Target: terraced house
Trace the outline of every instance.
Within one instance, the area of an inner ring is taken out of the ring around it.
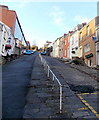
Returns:
[[[69,59],[73,59],[75,57],[79,57],[79,48],[78,50],[79,46],[79,39],[78,35],[79,37],[79,32],[81,28],[82,28],[87,24],[85,23],[81,23],[83,24],[79,24],[73,29],[71,34],[70,35],[69,41],[70,45],[69,49],[70,53],[69,57],[71,58]]]
[[[64,36],[61,36],[59,39],[59,58],[63,58],[63,52],[64,40]]]
[[[63,53],[63,58],[69,58],[69,34],[64,34],[64,40]]]
[[[96,31],[96,37],[95,41],[96,45],[96,65],[98,65],[99,67],[99,15],[96,20],[96,27],[95,25]]]
[[[98,16],[93,19],[87,24],[86,23],[78,24],[73,30],[68,32],[68,34],[64,34],[63,36],[56,39],[53,43],[53,57],[57,57],[67,59],[79,58],[85,62],[86,64],[87,65],[91,67],[97,67],[95,66],[99,65],[99,16]]]
[[[0,14],[1,18],[0,16],[0,21],[4,23],[6,25],[11,29],[11,33],[13,36],[15,40],[16,44],[16,48],[15,51],[16,49],[15,54],[16,52],[19,56],[21,54],[22,46],[27,46],[26,40],[24,34],[20,23],[17,15],[16,11],[12,10],[9,10],[8,6],[0,5]]]
[[[85,62],[88,66],[95,67],[96,65],[96,53],[95,50],[96,52],[96,48],[95,41],[93,40],[93,36],[94,37],[96,33],[95,29],[95,25],[96,23],[97,17],[96,17],[93,19],[80,30],[79,35],[79,47],[81,48],[82,56],[81,57]]]
[[[53,43],[53,57],[59,57],[59,47],[60,39],[58,37]]]
[[[67,33],[64,37],[64,41],[63,52],[63,58],[68,59],[72,58],[71,57],[71,50],[70,52],[71,48],[70,41],[72,33],[73,33],[73,31],[69,31],[68,34]]]

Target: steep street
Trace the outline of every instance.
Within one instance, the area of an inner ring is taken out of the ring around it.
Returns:
[[[95,0],[84,2],[80,2],[64,1],[58,0],[54,1],[46,0],[46,2],[43,0],[16,0],[14,3],[13,0],[5,0],[4,2],[0,1],[0,109],[0,118],[3,119],[36,119],[34,118],[51,119],[58,118],[67,120],[71,119],[77,120],[90,119],[94,120],[99,120],[99,0]]]
[[[79,106],[80,108],[79,109],[81,109],[81,111],[79,112],[85,111],[86,111],[86,106],[88,108],[97,116],[99,117],[98,103],[99,99],[98,97],[99,91],[99,82],[98,82],[92,77],[82,72],[80,71],[82,70],[78,70],[72,67],[71,66],[70,64],[66,64],[62,62],[61,62],[57,59],[50,57],[44,56],[44,57],[49,65],[51,69],[55,74],[58,78],[64,87],[65,89],[65,84],[67,87],[67,84],[72,91],[73,91],[75,97],[75,94],[79,99],[80,97],[80,99],[85,106],[85,110],[81,108],[84,108],[80,106],[79,105],[77,106],[76,105],[79,103],[75,100],[77,99],[72,98],[72,97],[69,98],[70,95],[69,96],[68,91],[66,91],[64,92],[65,96],[68,96],[64,99],[68,100],[68,98],[70,99],[69,104],[68,102],[69,106],[68,104],[69,107],[65,107],[69,110],[72,111],[73,113],[73,106],[75,106],[76,110],[77,109],[79,108],[76,108],[77,107]],[[91,119],[93,117],[90,115],[87,115],[87,117],[90,116]],[[81,113],[77,112],[78,117],[79,115]],[[94,68],[93,70],[92,69],[93,73],[95,72]],[[71,110],[70,110],[70,106],[71,104]],[[95,71],[98,73],[98,70]],[[84,115],[82,113],[82,115],[80,117]],[[89,70],[91,69],[90,67]],[[96,113],[94,112],[97,111]],[[76,104],[76,102],[77,102],[77,104]],[[85,68],[86,70],[86,67]],[[88,73],[88,70],[87,71]]]
[[[34,55],[28,56],[22,56],[19,58],[4,65],[3,64],[2,73],[2,110],[3,118],[22,118],[24,110],[24,106],[26,101],[25,98],[27,91],[28,85],[31,78],[31,73],[33,66],[33,65],[36,55],[32,54]]]
[[[63,100],[62,107],[62,114],[59,114],[59,87],[56,81],[54,81],[54,89],[52,89],[53,85],[53,83],[51,79],[52,77],[51,73],[50,76],[50,81],[45,75],[44,68],[42,68],[39,57],[37,57],[36,61],[35,66],[32,72],[32,79],[31,79],[29,91],[27,95],[27,103],[25,107],[24,118],[94,118],[99,118],[98,109],[98,93],[99,95],[98,86],[98,82],[92,78],[88,75],[72,68],[71,68],[69,64],[67,65],[66,65],[58,60],[58,59],[46,56],[41,56],[46,60],[49,65],[51,69],[55,74],[63,86],[63,91],[62,102]]]

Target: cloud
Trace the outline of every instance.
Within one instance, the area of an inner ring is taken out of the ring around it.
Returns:
[[[49,16],[50,16],[53,23],[59,27],[60,31],[62,31],[64,34],[64,32],[68,32],[71,28],[68,26],[66,21],[67,19],[65,14],[67,14],[58,6],[53,6],[50,13],[49,12]],[[64,18],[64,16],[65,16],[65,17]]]
[[[51,11],[49,15],[52,19],[53,23],[59,26],[62,26],[64,23],[64,10],[63,12],[59,6],[53,6]]]
[[[21,2],[21,3],[16,5],[16,7],[20,9],[21,8],[23,8],[27,6],[27,3],[25,2]]]
[[[54,23],[58,25],[59,25],[63,24],[63,20],[60,16],[59,18],[54,19]]]
[[[86,23],[90,22],[90,19],[89,18],[78,15],[74,17],[74,21],[79,22],[77,23],[81,23],[86,22]]]

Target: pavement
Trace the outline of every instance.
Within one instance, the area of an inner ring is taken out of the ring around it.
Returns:
[[[34,68],[32,72],[30,84],[28,87],[28,93],[26,98],[27,102],[24,109],[24,113],[23,118],[69,118],[77,118],[75,119],[84,118],[91,118],[97,120],[99,116],[93,112],[83,102],[84,100],[79,99],[81,98],[80,94],[75,94],[75,90],[74,92],[70,87],[68,83],[68,81],[66,82],[63,77],[64,76],[66,75],[66,72],[61,65],[59,68],[59,62],[57,61],[53,61],[52,58],[46,57],[45,57],[47,61],[48,62],[52,64],[49,64],[51,68],[54,72],[55,74],[63,85],[63,89],[62,104],[62,112],[60,115],[59,110],[59,88],[56,82],[54,84],[54,89],[52,89],[52,83],[51,79],[48,79],[45,73],[44,69],[40,60],[39,56],[37,56],[34,63]],[[68,75],[69,69],[71,70],[73,70],[68,67],[67,73]],[[63,76],[60,74],[64,72]],[[66,77],[65,79],[65,80],[68,80]],[[53,64],[56,63],[56,66]],[[82,77],[83,79],[83,76]],[[70,78],[69,80],[70,81]],[[94,81],[93,82],[94,84]],[[96,87],[96,84],[95,85]]]
[[[96,69],[91,67],[79,65],[71,64],[65,61],[65,59],[58,59],[63,62],[64,62],[64,63],[69,65],[70,67],[80,71],[92,77],[96,80],[99,81],[99,69]]]
[[[63,114],[59,114],[59,90],[58,92],[56,88],[56,91],[53,91],[52,88],[52,83],[50,79],[48,79],[45,73],[44,69],[40,60],[39,56],[37,56],[35,60],[34,67],[33,71],[32,72],[30,84],[28,87],[29,90],[28,91],[27,98],[26,96],[27,103],[24,109],[24,113],[23,118],[68,118],[70,117],[67,113]]]

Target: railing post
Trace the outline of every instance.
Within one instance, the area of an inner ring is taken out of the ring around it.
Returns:
[[[47,76],[49,79],[49,65],[48,68],[48,72]]]
[[[60,85],[60,113],[62,113],[62,85]]]
[[[63,90],[62,92],[63,87],[57,78],[53,73],[52,71],[53,78],[52,79],[53,84],[52,82],[52,89],[54,89],[54,80],[56,79],[60,87],[60,113],[62,113],[62,101],[63,93],[62,95]],[[45,58],[44,60],[40,54],[39,54],[41,61],[43,64],[45,70],[47,67],[47,76],[49,79],[50,75],[50,69],[45,60]],[[46,68],[45,69],[45,67],[46,67]]]
[[[42,56],[41,58],[41,62],[43,63]]]
[[[54,88],[54,75],[53,73],[52,85],[52,91]]]
[[[45,67],[45,60],[44,62],[44,69]]]

